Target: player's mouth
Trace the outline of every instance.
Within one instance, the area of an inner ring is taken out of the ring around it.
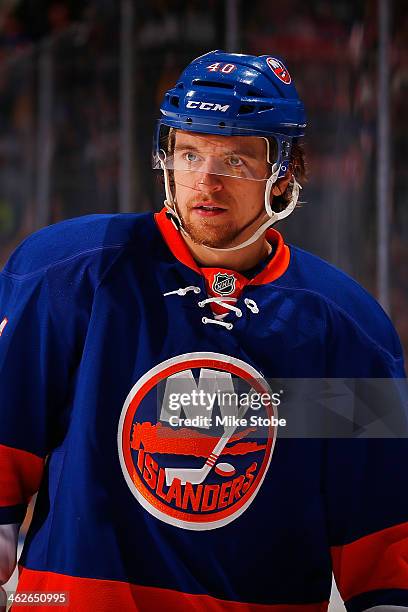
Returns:
[[[193,205],[193,212],[199,215],[199,216],[210,217],[221,215],[221,214],[226,212],[227,209],[216,204],[212,202],[199,202]]]

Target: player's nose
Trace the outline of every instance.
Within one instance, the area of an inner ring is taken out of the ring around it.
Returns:
[[[222,177],[218,174],[214,172],[210,164],[206,164],[206,166],[199,172],[196,185],[199,190],[204,192],[205,191],[212,193],[221,190],[223,186],[222,181]]]
[[[218,191],[222,189],[222,183],[218,176],[213,174],[207,173],[209,174],[202,174],[197,183],[198,188],[203,191],[207,191],[209,190],[214,191]]]

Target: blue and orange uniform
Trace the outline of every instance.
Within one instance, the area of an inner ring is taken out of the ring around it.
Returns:
[[[67,591],[73,612],[123,610],[269,610],[279,612],[322,612],[327,610],[333,572],[348,611],[357,612],[376,606],[408,606],[408,447],[406,437],[359,439],[285,437],[275,428],[273,436],[259,437],[253,427],[229,428],[229,437],[220,444],[205,427],[195,426],[193,437],[174,434],[163,397],[183,377],[196,390],[241,384],[261,392],[271,379],[404,379],[401,345],[390,321],[377,303],[353,280],[313,255],[286,244],[275,229],[267,232],[274,253],[261,270],[248,275],[221,268],[199,268],[164,210],[157,214],[87,216],[50,226],[32,235],[12,254],[0,278],[0,525],[20,524],[31,496],[39,490],[33,518],[20,561],[19,591]]]

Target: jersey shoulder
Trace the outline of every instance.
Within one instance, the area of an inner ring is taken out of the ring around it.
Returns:
[[[370,341],[397,358],[402,356],[401,344],[391,321],[380,305],[360,284],[344,272],[315,255],[296,247],[290,246],[291,257],[289,266],[287,271],[276,283],[301,292],[313,293],[326,303],[328,309],[337,315],[334,320],[341,321],[357,328]]]
[[[43,228],[28,236],[16,249],[10,257],[4,268],[5,273],[19,276],[23,276],[40,273],[58,264],[68,263],[80,257],[98,258],[108,262],[110,257],[114,257],[118,250],[134,245],[141,245],[141,241],[148,239],[150,232],[154,230],[153,213],[133,214],[99,214],[87,215],[63,221]]]

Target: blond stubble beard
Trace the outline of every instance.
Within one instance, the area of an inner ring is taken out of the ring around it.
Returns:
[[[231,222],[219,227],[216,227],[204,219],[199,225],[193,222],[190,222],[181,217],[184,228],[190,237],[195,243],[215,248],[221,248],[230,246],[233,241],[239,236],[240,232]]]
[[[193,213],[189,212],[187,218],[181,211],[176,201],[175,207],[183,227],[191,239],[197,244],[215,248],[223,248],[231,246],[231,244],[239,235],[241,231],[231,222],[226,223],[218,227],[212,224],[211,221],[205,219],[195,222],[190,220]]]
[[[260,213],[243,228],[237,228],[237,226],[230,222],[218,227],[213,225],[211,222],[204,219],[199,223],[191,222],[182,215],[177,205],[175,206],[184,228],[192,240],[197,244],[215,248],[229,248],[234,246],[243,240],[237,240],[245,230],[265,215],[265,210],[261,210]]]

